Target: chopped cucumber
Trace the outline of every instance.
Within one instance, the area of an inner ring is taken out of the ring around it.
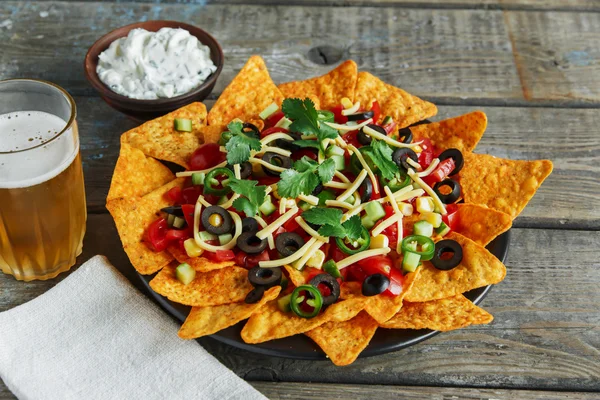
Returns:
[[[184,247],[187,255],[191,258],[198,257],[203,253],[203,249],[198,246],[193,238],[191,238],[184,241]]]
[[[192,179],[192,185],[197,185],[197,186],[205,184],[204,183],[205,177],[205,173],[193,173],[191,177]]]
[[[284,129],[288,129],[292,123],[293,122],[289,119],[285,117],[283,117],[276,123],[275,127],[279,127]]]
[[[353,205],[355,202],[356,201],[354,195],[350,195],[350,196],[343,200],[343,202],[347,203],[351,205]]]
[[[176,131],[180,131],[191,132],[192,130],[192,120],[189,119],[177,118],[174,121],[174,128]]]
[[[282,292],[283,291],[287,288],[287,287],[289,283],[288,279],[284,277],[283,277],[280,284]]]
[[[345,154],[345,150],[340,147],[336,145],[331,145],[333,146],[329,146],[326,150],[326,156],[329,157],[336,155],[341,156],[343,157]]]
[[[271,214],[276,210],[276,206],[272,203],[271,195],[267,195],[267,197],[265,201],[259,208],[260,212],[267,216]]]
[[[341,171],[345,169],[345,160],[344,156],[337,155],[333,155],[330,157],[333,161],[334,159],[335,168],[336,170]]]
[[[291,310],[290,304],[292,295],[292,293],[282,297],[277,300],[277,304],[280,311],[285,312],[290,312]]]
[[[366,204],[365,210],[366,214],[375,222],[382,218],[386,215],[385,211],[381,203],[374,201],[372,201]]]
[[[425,197],[420,197],[416,199],[416,207],[418,212],[421,213],[433,212],[434,210],[434,203],[432,198],[427,196],[423,196]]]
[[[437,229],[436,227],[436,233],[441,236],[443,237],[447,235],[451,230],[449,226],[447,226],[443,221]]]
[[[200,231],[199,234],[201,240],[205,242],[207,241],[216,240],[219,238],[217,236],[206,231]]]
[[[426,221],[422,220],[423,221],[418,221],[414,223],[413,229],[413,233],[416,235],[431,237],[433,234],[433,225],[430,223]]]
[[[226,244],[230,242],[232,240],[233,236],[229,233],[225,234],[223,234],[218,236],[219,243],[221,246]]]
[[[300,201],[298,204],[298,207],[304,211],[306,211],[314,207],[314,206],[309,203],[308,203],[304,201]]]
[[[415,189],[416,191],[416,189],[420,189],[422,188],[421,185],[420,186],[417,182],[413,182],[412,186],[414,190]]]
[[[323,270],[328,273],[335,278],[341,278],[341,274],[334,260],[328,260],[323,266]]]
[[[370,216],[366,215],[365,214],[362,218],[361,216],[361,222],[362,226],[368,230],[369,230],[374,227],[377,221],[373,220]]]
[[[419,265],[421,256],[418,254],[410,252],[406,252],[403,259],[402,264],[403,270],[404,270],[408,272],[414,272],[417,268]]]
[[[221,205],[227,202],[230,199],[226,196],[223,196],[217,201],[217,205]]]
[[[196,272],[190,265],[186,263],[181,263],[176,269],[176,277],[179,281],[185,285],[187,285],[194,280],[195,276],[196,276]]]
[[[170,227],[172,227],[175,220],[176,216],[172,214],[168,214],[167,218],[167,222]]]
[[[382,126],[384,126],[393,122],[393,120],[391,116],[386,116],[383,121],[382,124]]]
[[[186,223],[185,219],[181,217],[175,216],[174,220],[173,221],[172,226],[177,229],[182,229],[186,224]]]
[[[422,213],[420,217],[421,220],[424,220],[428,222],[433,225],[434,228],[438,228],[441,224],[442,222],[442,218],[441,214],[437,213]]]
[[[336,196],[334,193],[328,190],[323,190],[316,196],[320,199],[318,205],[320,206],[324,206],[327,199],[328,200],[335,200]]]
[[[259,113],[259,117],[264,120],[266,119],[273,114],[279,109],[278,105],[275,103],[271,103],[271,104],[264,109],[264,110]]]

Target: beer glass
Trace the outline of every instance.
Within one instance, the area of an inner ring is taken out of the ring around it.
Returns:
[[[71,268],[81,251],[87,217],[82,167],[80,155],[75,103],[70,95],[63,89],[49,82],[27,79],[0,80],[0,268],[4,273],[13,275],[16,279],[25,281],[50,279]]]

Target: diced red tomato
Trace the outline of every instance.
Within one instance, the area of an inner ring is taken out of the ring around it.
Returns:
[[[219,144],[215,143],[207,143],[202,145],[197,149],[195,150],[190,159],[190,170],[202,170],[206,169],[211,168],[222,162],[226,160],[226,154],[219,150]]]
[[[179,187],[172,187],[166,194],[167,199],[174,204],[178,204],[177,205],[182,203],[182,189]]]
[[[384,126],[383,127],[383,128],[386,132],[388,136],[394,132],[395,132],[397,124],[398,123],[394,121]]]
[[[355,130],[347,133],[342,136],[342,139],[348,144],[353,145],[358,148],[362,147],[362,144],[358,141],[357,136],[358,132],[359,131]]]
[[[341,251],[338,246],[334,243],[330,243],[330,247],[329,254],[330,258],[334,260],[336,262],[340,261],[346,258],[348,255]]]
[[[168,239],[167,241],[166,236],[168,229],[168,224],[166,218],[160,218],[150,224],[146,232],[146,238],[147,242],[152,249],[157,252],[163,251],[167,248],[168,244]]]
[[[391,267],[388,277],[390,281],[390,285],[388,287],[382,294],[390,296],[394,297],[402,293],[404,280],[404,276],[400,270],[394,267]]]
[[[374,114],[372,118],[373,118],[373,122],[376,124],[378,123],[381,116],[381,110],[378,102],[376,101],[375,100],[372,104],[371,108],[371,112],[372,110]]]
[[[320,270],[315,268],[310,267],[306,267],[303,272],[305,277],[306,277],[306,282],[309,282],[313,278],[318,275],[324,272]]]
[[[395,247],[398,239],[398,233],[397,224],[393,224],[387,228],[383,230],[383,234],[388,237],[390,247]],[[386,214],[384,218],[377,222],[374,228],[381,223],[386,219],[394,214],[393,208],[389,204],[384,206],[384,210]]]
[[[331,295],[331,289],[326,285],[322,283],[321,283],[317,285],[317,288],[321,293],[323,297],[327,297],[327,296]]]
[[[264,250],[264,251],[258,254],[254,255],[246,255],[245,262],[243,265],[244,267],[249,269],[254,267],[258,265],[260,261],[266,261],[270,260],[270,258],[268,250]]]
[[[295,220],[296,217],[301,214],[302,210],[298,210],[298,212],[282,226],[285,232],[293,232],[299,229],[300,227],[298,223]]]
[[[265,176],[267,177],[262,177],[257,179],[259,183],[257,184],[259,185],[263,185],[268,186],[278,182],[280,179],[279,177],[275,177]],[[211,204],[215,204],[213,203],[211,202]]]
[[[316,161],[317,160],[317,156],[316,152],[310,149],[306,148],[295,151],[295,152],[292,153],[291,158],[295,161],[299,160],[303,157],[306,156],[311,159]]]
[[[393,267],[392,259],[384,255],[378,255],[380,256],[375,256],[364,259],[357,262],[357,266],[358,264],[366,274],[367,276],[378,273],[388,276],[390,271]]]
[[[187,239],[191,237],[188,230],[169,229],[166,233],[165,238],[169,243],[172,242],[179,240],[183,240]]]
[[[351,281],[358,282],[362,283],[368,275],[364,271],[358,264],[353,264],[341,270],[342,275],[345,281]]]
[[[181,203],[184,204],[194,204],[197,202],[198,198],[202,193],[202,188],[199,186],[191,186],[183,189],[181,193],[181,197],[182,199]]]
[[[348,122],[348,118],[342,114],[343,107],[341,104],[334,107],[330,110],[334,115],[334,122],[340,124],[344,124]]]
[[[233,251],[231,250],[218,250],[215,252],[204,251],[203,256],[214,262],[220,262],[233,260],[235,259],[235,255]]]
[[[183,216],[188,226],[188,229],[193,230],[194,220],[194,216],[195,206],[191,204],[183,204],[182,207]]]
[[[429,166],[432,161],[434,157],[434,149],[430,139],[427,138],[418,140],[422,142],[420,146],[423,150],[418,157],[418,162],[424,170]]]
[[[264,129],[261,133],[260,135],[261,139],[269,135],[276,133],[286,133],[290,132],[286,129],[279,127],[269,127],[271,128]]]
[[[459,228],[460,222],[458,211],[458,206],[455,204],[450,204],[446,206],[447,214],[442,216],[443,221],[453,232]]]
[[[451,157],[440,162],[438,166],[429,176],[433,182],[440,182],[447,178],[449,174],[453,171],[455,167],[455,162]]]
[[[268,128],[273,127],[285,116],[283,112],[280,110],[278,110],[270,116],[265,120],[265,127]]]

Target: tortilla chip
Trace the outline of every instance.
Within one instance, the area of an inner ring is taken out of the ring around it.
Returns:
[[[208,114],[209,125],[213,125],[226,126],[229,122],[235,118],[239,118],[243,121],[247,121],[253,118],[257,118],[257,115],[273,102],[280,106],[284,98],[284,96],[274,83],[270,77],[263,59],[259,56],[252,56],[238,74],[224,90]]]
[[[422,263],[420,274],[404,299],[411,302],[422,302],[455,296],[470,290],[499,282],[503,280],[506,274],[506,268],[498,259],[482,246],[457,233],[451,232],[443,239],[451,239],[456,241],[463,247],[463,258],[461,263],[453,269],[448,271],[437,270],[428,260]]]
[[[167,251],[157,252],[150,249],[144,242],[144,234],[149,225],[160,216],[159,209],[170,205],[164,194],[174,187],[183,187],[184,178],[178,178],[142,197],[134,197],[115,199],[108,202],[106,206],[114,220],[124,249],[128,256],[130,261],[137,271],[142,274],[151,274],[159,270],[171,262],[173,258]]]
[[[202,128],[201,132],[204,143],[218,143],[220,139],[222,132],[227,130],[226,126],[222,125],[209,125]]]
[[[414,141],[426,138],[430,139],[432,143],[437,149],[444,150],[451,148],[455,148],[459,150],[463,153],[472,152],[483,135],[487,126],[487,118],[484,112],[476,111],[460,116],[433,123],[419,125],[409,128],[414,136]]]
[[[191,155],[202,143],[201,129],[205,126],[207,113],[205,105],[199,102],[195,102],[156,119],[147,122],[123,134],[121,138],[121,143],[127,143],[143,152],[147,155],[158,159],[172,162],[184,167],[189,168],[188,162]],[[174,122],[175,118],[192,119],[192,132],[182,132],[174,130]]]
[[[459,174],[463,197],[466,203],[481,204],[510,215],[513,219],[520,213],[534,195],[548,175],[552,172],[553,166],[552,162],[548,160],[539,160],[531,161],[502,159],[488,155],[464,153],[465,165]]]
[[[185,252],[181,251],[179,247],[175,245],[172,245],[167,248],[167,251],[180,263],[185,263],[189,264],[192,268],[198,272],[208,272],[213,270],[220,269],[232,266],[235,266],[235,261],[214,262],[204,257],[196,257],[192,258],[188,257]]]
[[[246,269],[237,267],[230,267],[219,269],[204,273],[197,273],[193,281],[186,285],[180,282],[176,277],[175,273],[177,264],[173,263],[164,268],[154,277],[150,283],[151,288],[159,294],[166,297],[170,300],[184,305],[204,307],[231,303],[243,301],[248,293],[254,288],[248,281],[248,272]]]
[[[456,232],[470,239],[484,247],[495,238],[509,229],[512,224],[512,218],[507,214],[480,205],[464,203],[465,204],[457,204],[458,208],[458,225],[455,229]]]
[[[381,119],[388,115],[392,117],[394,121],[398,123],[398,128],[402,128],[437,114],[437,109],[435,105],[410,94],[401,89],[385,83],[376,77],[366,72],[360,72],[358,75],[355,93],[355,101],[360,101],[362,106],[369,107],[373,99],[377,100],[381,109]]]
[[[393,317],[402,307],[404,299],[419,275],[420,269],[418,269],[414,272],[408,273],[405,277],[402,294],[392,297],[382,294],[374,296],[368,297],[365,307],[366,312],[379,323],[383,323]]]
[[[484,310],[474,304],[461,294],[453,297],[425,302],[419,303],[412,303],[406,302],[401,311],[388,321],[380,326],[384,328],[395,329],[429,329],[441,331],[448,331],[465,327],[476,324],[485,324],[489,323],[493,320],[493,316]]]
[[[300,271],[293,267],[288,265],[285,265],[284,267],[288,274],[290,280],[295,287],[301,286],[302,285],[306,283],[306,276],[304,272]]]
[[[118,159],[113,174],[109,192],[107,197],[107,201],[123,197],[140,197],[165,184],[173,180],[175,176],[168,168],[158,161],[150,157],[148,157],[141,151],[125,143],[122,143]]]
[[[329,321],[346,321],[357,315],[363,308],[366,300],[357,295],[333,304],[328,307],[316,317],[308,319],[299,317],[292,312],[283,312],[279,310],[276,301],[272,301],[251,316],[241,332],[242,339],[247,343],[259,343],[279,338],[291,336],[311,330]]]
[[[355,361],[358,356],[367,346],[378,328],[378,323],[365,312],[361,311],[357,316],[347,321],[341,322],[328,322],[316,328],[305,333],[308,336],[319,345],[335,365],[340,366],[348,365]]]
[[[234,303],[216,306],[204,307],[193,307],[180,329],[178,333],[179,337],[186,339],[193,339],[212,334],[234,325],[239,322],[248,318],[257,310],[269,301],[276,299],[281,290],[280,285],[269,289],[265,292],[262,299],[258,302],[253,304],[239,303]]]
[[[315,104],[316,109],[330,109],[340,104],[343,97],[354,100],[354,93],[356,85],[358,72],[356,63],[352,60],[348,60],[326,74],[321,76],[306,80],[289,82],[278,85],[278,87],[286,98],[298,98],[303,99],[307,97],[311,99]]]

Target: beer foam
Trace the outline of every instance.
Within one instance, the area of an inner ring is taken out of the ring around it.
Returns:
[[[37,111],[20,111],[0,115],[0,153],[9,153],[0,155],[0,188],[25,188],[45,182],[57,176],[69,166],[78,153],[78,139],[73,137],[70,129],[61,135],[56,137],[66,126],[66,121],[57,116],[48,113]]]

